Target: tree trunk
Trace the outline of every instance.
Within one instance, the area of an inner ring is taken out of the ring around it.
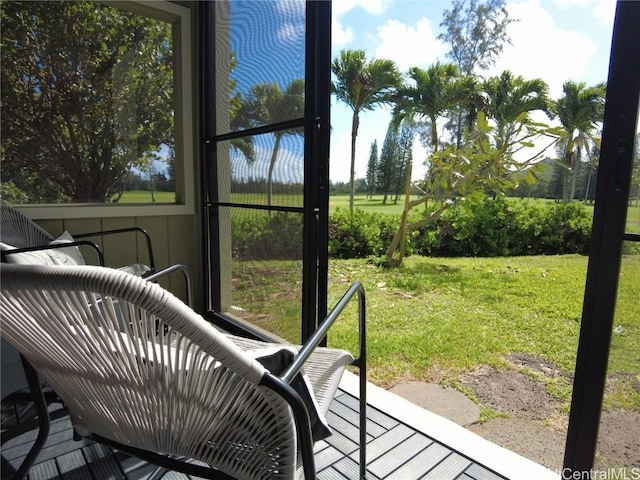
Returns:
[[[573,168],[572,172],[571,181],[570,195],[569,197],[570,201],[574,201],[576,185],[579,168],[581,156],[581,151],[579,145],[576,152],[573,156],[574,159],[573,164]]]
[[[568,142],[564,152],[563,159],[564,167],[562,171],[562,197],[564,202],[567,203],[571,200],[570,193],[570,189],[572,169],[573,149],[573,142],[571,138],[566,141]]]
[[[272,193],[273,173],[275,165],[277,158],[279,147],[282,135],[275,135],[275,141],[269,166],[267,182],[267,205],[270,206],[272,205]]]
[[[400,230],[400,238],[399,245],[400,249],[399,258],[399,264],[401,264],[405,253],[406,245],[406,238],[407,224],[408,214],[410,206],[410,193],[411,185],[412,165],[411,162],[408,166],[408,168],[405,186],[405,202],[403,211],[401,219]]]
[[[350,197],[349,206],[350,212],[354,212],[355,186],[355,162],[356,144],[357,132],[358,134],[359,118],[358,113],[354,111],[352,123],[351,155],[350,176]]]
[[[437,152],[438,148],[438,137],[436,119],[435,117],[434,117],[430,119],[431,123],[431,141],[432,145],[433,153]]]

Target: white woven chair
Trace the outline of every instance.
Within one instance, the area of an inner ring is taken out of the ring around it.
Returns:
[[[326,414],[344,369],[354,358],[346,351],[318,347],[337,315],[322,323],[321,327],[288,365],[276,375],[263,366],[275,358],[273,348],[286,353],[287,348],[279,344],[268,344],[225,335],[160,286],[129,274],[102,267],[19,265],[1,264],[1,336],[21,352],[38,373],[48,381],[67,406],[76,433],[168,468],[205,478],[270,479],[315,478],[311,420],[315,408],[319,420]],[[301,400],[305,390],[303,379],[310,381],[313,401]],[[37,390],[40,383],[37,379],[29,384]],[[191,459],[186,464],[175,457]],[[357,283],[351,290],[362,290]]]

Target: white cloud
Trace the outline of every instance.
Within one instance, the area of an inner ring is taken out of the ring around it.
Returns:
[[[572,8],[578,6],[585,6],[592,2],[592,0],[555,0],[555,4],[560,8],[563,9],[567,9]],[[608,0],[611,1],[613,0]]]
[[[296,44],[304,40],[305,30],[305,6],[302,1],[277,0],[275,3],[276,8],[284,23],[279,28],[277,34],[280,41],[286,43]]]
[[[354,37],[354,32],[352,27],[345,27],[339,20],[336,16],[333,16],[332,23],[332,46],[339,48],[344,46],[352,41]]]
[[[589,62],[596,51],[596,45],[591,39],[577,32],[563,30],[557,26],[552,16],[535,0],[529,0],[525,2],[507,4],[512,17],[520,20],[516,23],[511,24],[508,31],[513,45],[506,45],[501,56],[487,74],[496,75],[506,69],[526,78],[542,78],[549,84],[550,94],[554,99],[562,95],[562,84],[568,79],[579,80],[586,76]]]
[[[593,16],[595,17],[596,21],[599,26],[608,27],[612,28],[614,20],[616,7],[615,6],[615,2],[611,0],[597,0],[595,5],[593,9]]]
[[[333,15],[341,15],[359,6],[360,7],[369,13],[377,15],[382,14],[392,2],[392,0],[341,0],[332,3]]]
[[[305,31],[305,27],[304,23],[299,23],[285,22],[279,29],[277,33],[278,39],[284,43],[297,44],[304,39]]]
[[[598,25],[608,27],[612,26],[616,7],[616,3],[615,0],[554,0],[555,5],[560,9],[565,11],[580,8],[588,8],[592,10],[593,17]]]
[[[290,19],[305,19],[305,3],[301,1],[281,0],[276,0],[275,4],[276,8],[281,15]]]
[[[384,58],[394,60],[401,71],[406,71],[409,67],[416,66],[424,67],[436,61],[439,57],[443,57],[448,49],[441,41],[437,40],[431,26],[431,22],[426,18],[421,18],[413,26],[404,24],[397,20],[389,20],[378,29],[377,36],[383,42],[376,48],[375,58]]]

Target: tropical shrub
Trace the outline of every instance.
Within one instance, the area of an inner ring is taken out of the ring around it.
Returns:
[[[587,253],[591,228],[591,217],[583,205],[576,203],[539,206],[521,202],[510,201],[502,197],[492,198],[487,197],[479,202],[463,202],[456,205],[444,214],[441,220],[422,233],[430,240],[426,244],[428,250],[417,249],[418,253],[436,256],[511,256],[549,254]]]
[[[372,256],[382,255],[389,244],[399,225],[399,217],[380,213],[371,213],[356,209],[353,213],[343,209],[338,209],[330,215],[329,226],[329,255],[333,258],[361,258]]]
[[[407,232],[405,255],[417,254],[427,256],[456,257],[482,257],[567,254],[572,253],[587,254],[591,229],[591,214],[581,203],[535,204],[498,197],[486,197],[478,201],[462,201],[453,205],[441,216],[419,230]],[[234,257],[247,260],[302,258],[302,216],[283,212],[263,216],[242,218],[234,217],[232,224]],[[339,207],[329,218],[329,254],[331,258],[362,258],[384,255],[400,223],[399,216],[365,211],[357,209],[352,213]],[[424,210],[416,209],[410,212],[410,223],[425,215]]]
[[[270,215],[239,217],[232,217],[232,251],[234,258],[245,260],[294,259],[302,259],[302,215],[284,212],[275,212]]]

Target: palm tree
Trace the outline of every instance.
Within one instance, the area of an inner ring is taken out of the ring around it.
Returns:
[[[230,93],[229,110],[230,130],[231,132],[244,129],[251,125],[244,109],[244,103],[241,92],[236,90],[237,82],[231,75],[238,64],[235,52],[230,52],[230,64],[229,87]],[[252,164],[255,159],[255,151],[252,136],[244,137],[234,138],[230,143],[231,147],[245,156],[248,162]]]
[[[273,124],[293,119],[304,117],[304,79],[294,79],[283,91],[277,83],[262,83],[254,85],[243,107],[245,110],[242,115],[254,126]],[[267,205],[272,205],[273,187],[273,172],[278,156],[281,140],[286,135],[303,135],[302,129],[286,129],[273,132],[275,138],[269,165],[267,180]]]
[[[484,109],[487,116],[495,121],[496,125],[495,136],[496,148],[507,152],[517,140],[522,124],[529,121],[529,113],[538,110],[549,114],[551,101],[548,96],[548,85],[541,79],[526,80],[521,76],[514,76],[510,71],[506,70],[498,77],[492,77],[483,82],[482,87],[486,99]]]
[[[348,105],[353,111],[351,139],[350,199],[349,208],[353,212],[355,192],[355,163],[356,141],[359,124],[359,116],[362,111],[371,110],[376,106],[390,101],[390,93],[401,83],[401,74],[393,61],[382,59],[374,59],[368,62],[364,50],[342,50],[338,57],[334,59],[331,69],[337,79],[332,84],[332,90],[338,99]]]
[[[428,121],[430,132],[430,145],[434,153],[438,150],[439,142],[437,124],[438,119],[454,106],[464,104],[471,104],[477,101],[475,80],[471,77],[459,75],[459,69],[454,65],[437,62],[425,70],[418,67],[412,67],[408,73],[409,78],[413,81],[413,85],[406,85],[399,88],[393,116],[395,125],[399,126],[403,120],[412,123],[417,117]]]
[[[557,102],[557,113],[566,135],[561,159],[562,169],[562,190],[564,202],[570,201],[574,196],[578,167],[582,149],[587,148],[589,143],[596,142],[593,132],[597,123],[602,122],[606,89],[604,82],[588,88],[584,82],[566,81],[563,86],[563,96]]]

